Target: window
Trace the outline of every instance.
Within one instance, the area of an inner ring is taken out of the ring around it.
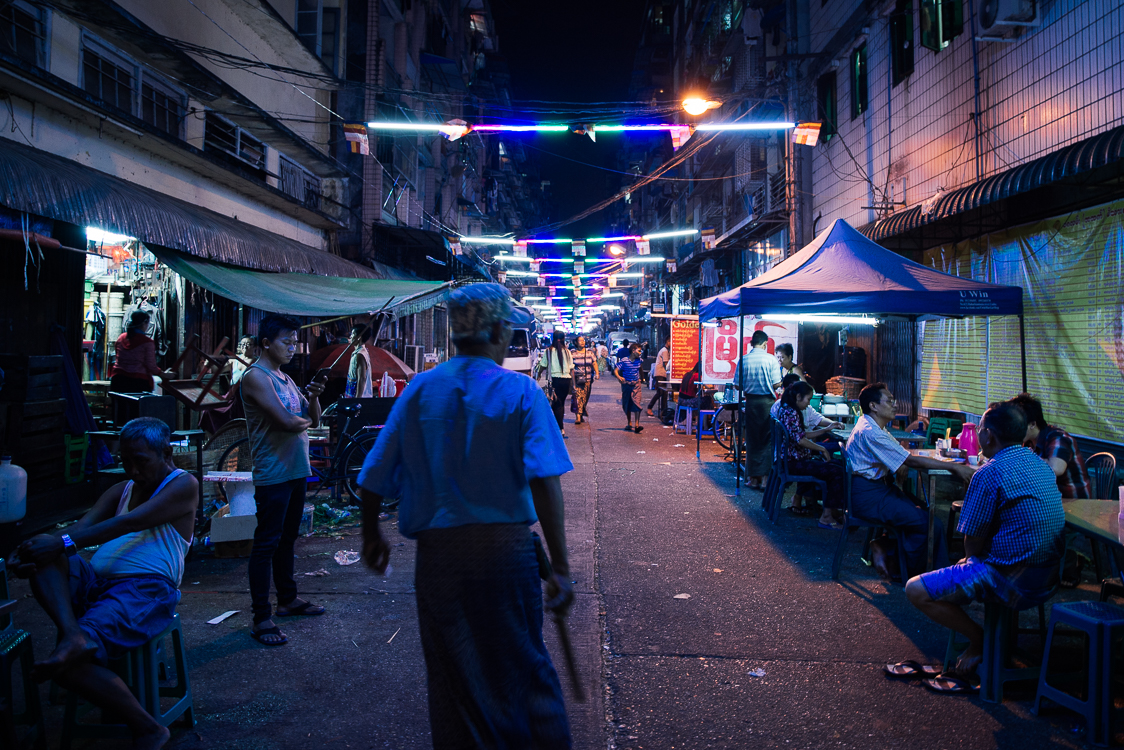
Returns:
[[[321,191],[320,178],[310,173],[294,161],[282,155],[280,159],[280,175],[279,186],[282,191],[295,198],[304,205],[316,209],[320,209]]]
[[[836,72],[830,72],[817,79],[817,101],[818,115],[822,123],[820,138],[826,144],[837,132],[837,125],[838,121],[836,91]]]
[[[939,52],[950,44],[952,39],[961,34],[963,30],[963,6],[961,0],[921,0],[920,9],[921,45],[935,52]]]
[[[337,63],[340,11],[340,7],[325,7],[324,0],[298,0],[296,12],[296,33],[307,48],[328,67],[335,73],[337,69]]]
[[[204,150],[224,154],[258,170],[265,170],[265,148],[261,141],[209,110],[206,114],[204,141]]]
[[[851,119],[855,119],[867,111],[869,106],[867,46],[864,42],[851,53]]]
[[[145,76],[141,88],[141,120],[176,138],[181,137],[181,125],[183,121],[185,108],[182,95],[150,76]]]
[[[895,87],[914,72],[914,51],[912,5],[911,0],[904,0],[899,2],[895,11],[890,20],[891,65],[892,71],[892,82]]]
[[[309,50],[318,57],[320,56],[322,9],[321,0],[297,0],[296,31],[298,36]]]
[[[125,61],[100,50],[95,51],[87,47],[83,52],[84,90],[92,96],[116,108],[132,113],[135,78],[135,66]]]
[[[0,52],[13,56],[31,65],[38,67],[45,67],[46,50],[46,33],[43,15],[44,11],[22,0],[12,0],[0,6]]]

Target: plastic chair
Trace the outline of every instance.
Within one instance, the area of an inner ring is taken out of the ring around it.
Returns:
[[[673,432],[679,435],[680,425],[684,422],[681,418],[681,413],[686,412],[686,435],[693,435],[692,429],[695,424],[696,413],[697,415],[697,429],[705,434],[706,430],[703,421],[705,417],[709,416],[711,420],[711,431],[713,428],[713,421],[716,409],[702,409],[677,403],[676,407],[675,418],[673,422]]]
[[[984,702],[1002,703],[1004,684],[1009,681],[1039,679],[1040,667],[1017,668],[1008,666],[1019,634],[1031,632],[1040,633],[1039,629],[1020,629],[1018,625],[1019,612],[1024,610],[1016,610],[997,603],[987,602],[985,608],[983,659],[977,670],[980,680],[980,697]],[[959,639],[959,634],[950,629],[944,664],[948,667],[967,648],[968,643]]]
[[[1124,633],[1124,609],[1101,602],[1082,601],[1056,604],[1052,607],[1049,627],[1033,710],[1037,716],[1044,698],[1084,715],[1087,726],[1087,738],[1095,745],[1108,746],[1112,739],[1112,716],[1113,712],[1112,687],[1113,643],[1118,634]],[[1047,682],[1049,658],[1056,625],[1062,625],[1079,630],[1089,636],[1086,665],[1087,685],[1086,699],[1082,700],[1051,685]]]
[[[190,727],[195,725],[192,697],[179,614],[176,614],[167,629],[144,645],[129,652],[121,659],[110,664],[130,688],[143,708],[163,726],[169,726],[183,716]],[[85,723],[80,720],[90,707],[80,713],[78,699],[74,693],[68,693],[60,742],[60,750],[68,750],[74,737],[107,737],[132,736],[129,729],[125,724]],[[160,673],[170,671],[164,644],[165,638],[170,638],[175,679],[173,686],[160,686]],[[175,701],[167,710],[161,707],[161,698],[174,697]]]
[[[930,419],[926,434],[924,446],[927,448],[935,447],[937,439],[943,439],[947,431],[952,436],[958,435],[963,425],[962,421],[955,419],[940,417]]]
[[[1118,484],[1116,473],[1116,459],[1112,453],[1102,452],[1093,455],[1085,461],[1085,465],[1092,487],[1093,497],[1098,499],[1117,500],[1116,491]]]
[[[46,750],[46,736],[38,685],[32,679],[31,674],[34,658],[30,634],[26,631],[16,628],[12,615],[0,615],[0,745],[6,748],[22,748],[30,745],[37,750]],[[20,666],[24,699],[24,711],[15,713],[12,673],[17,661]],[[5,560],[0,557],[0,600],[9,598]],[[23,737],[19,736],[19,727],[27,727]]]
[[[65,460],[64,471],[64,480],[66,484],[75,484],[81,482],[85,477],[86,461],[89,442],[88,434],[74,435],[63,435]]]
[[[762,507],[769,516],[771,521],[775,524],[785,490],[791,482],[810,482],[818,485],[822,493],[826,498],[826,482],[816,477],[790,474],[788,470],[786,455],[787,455],[788,433],[776,419],[771,419],[773,443],[773,463],[767,486],[763,495]]]
[[[903,587],[909,578],[906,557],[901,552],[904,548],[904,539],[901,532],[883,523],[860,518],[854,515],[851,508],[853,474],[848,460],[846,468],[845,504],[843,510],[843,525],[832,562],[832,580],[838,580],[841,570],[842,561],[850,535],[855,529],[864,528],[869,529],[867,541],[864,547],[864,554],[876,529],[881,528],[892,529],[896,534],[899,551],[898,557],[902,582]]]

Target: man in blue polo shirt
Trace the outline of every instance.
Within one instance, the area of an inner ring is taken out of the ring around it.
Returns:
[[[984,414],[979,427],[980,452],[989,460],[971,479],[957,529],[964,534],[965,556],[958,564],[912,577],[905,588],[908,599],[930,619],[967,637],[970,645],[955,665],[945,665],[945,673],[963,677],[972,674],[983,658],[983,630],[962,608],[971,601],[997,602],[1020,611],[1041,604],[1055,593],[1059,580],[1059,564],[1064,548],[1064,511],[1054,472],[1022,444],[1028,422],[1025,413],[1015,404],[1008,402],[992,405]]]
[[[377,572],[385,571],[390,550],[377,525],[383,497],[400,497],[399,530],[417,541],[415,581],[420,636],[427,670],[431,732],[434,748],[533,748],[567,750],[572,744],[558,677],[542,639],[543,598],[531,525],[539,520],[555,574],[547,583],[547,608],[564,615],[572,600],[565,537],[561,475],[574,469],[545,395],[533,379],[501,367],[514,328],[528,323],[501,284],[474,284],[459,289],[449,298],[449,322],[458,355],[432,370],[417,375],[395,405],[359,476],[363,506],[364,559]]]

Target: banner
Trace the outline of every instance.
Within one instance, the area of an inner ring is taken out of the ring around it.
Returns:
[[[572,254],[575,258],[580,257],[584,257],[586,254],[586,247],[585,240],[574,240],[571,245],[572,249]]]
[[[748,353],[753,332],[763,330],[770,336],[765,349],[770,354],[775,354],[776,346],[781,343],[792,344],[794,352],[794,361],[799,361],[799,324],[794,321],[777,321],[745,316],[745,332],[739,332],[739,318],[719,320],[717,326],[703,326],[703,368],[700,381],[707,384],[723,384],[732,382],[734,374],[740,355]],[[738,340],[742,343],[739,349]]]
[[[1023,286],[1029,392],[1041,401],[1047,421],[1077,435],[1124,444],[1124,269],[1124,200],[1009,229],[955,245],[932,249],[925,254],[926,264],[945,272],[992,283]],[[921,402],[923,407],[981,414],[989,403],[1010,398],[1021,390],[1020,338],[1016,316],[927,321],[918,340],[921,346]]]
[[[673,379],[681,379],[699,360],[699,321],[695,319],[672,319],[670,328],[671,346],[670,350],[669,377]]]
[[[369,155],[369,144],[367,128],[365,124],[343,124],[343,131],[351,153],[355,153],[365,155]]]

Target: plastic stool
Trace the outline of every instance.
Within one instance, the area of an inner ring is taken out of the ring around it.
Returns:
[[[179,615],[177,613],[168,628],[143,646],[132,650],[112,665],[129,687],[144,709],[163,726],[169,726],[183,716],[190,727],[195,725],[192,698]],[[74,737],[105,737],[132,736],[125,724],[97,724],[80,722],[78,697],[72,691],[67,698],[59,750],[68,750]],[[160,671],[167,671],[168,663],[163,641],[170,636],[176,684],[168,687],[160,686]],[[162,697],[176,698],[175,704],[163,711],[160,702]]]
[[[5,747],[20,748],[30,744],[37,750],[46,750],[45,730],[38,685],[31,679],[31,671],[34,661],[30,634],[22,629],[10,628],[0,632],[0,667],[3,673],[0,677],[0,743]],[[20,666],[25,704],[25,710],[19,714],[14,713],[13,699],[12,670],[18,660]],[[17,733],[18,726],[28,726],[29,730],[21,741]]]
[[[1102,602],[1081,601],[1057,604],[1052,607],[1041,672],[1033,709],[1034,715],[1038,714],[1044,698],[1084,715],[1087,726],[1087,738],[1095,745],[1108,746],[1112,738],[1112,675],[1113,639],[1124,631],[1124,609]],[[1087,698],[1083,701],[1047,683],[1047,669],[1055,628],[1059,624],[1074,628],[1087,634],[1089,645],[1087,656]]]
[[[1023,631],[1018,628],[1018,611],[997,603],[985,603],[984,642],[983,659],[977,671],[980,678],[980,696],[983,701],[991,703],[1001,703],[1003,696],[1003,684],[1009,681],[1039,679],[1040,668],[1013,668],[1007,666],[1019,633]],[[944,662],[946,669],[968,646],[967,642],[959,640],[956,632],[951,629]]]
[[[686,413],[686,434],[689,435],[693,434],[692,429],[695,423],[695,413],[698,412],[698,430],[703,431],[703,420],[705,416],[710,415],[712,425],[716,410],[712,409],[698,409],[694,407],[678,405],[677,403],[675,418],[673,425],[674,432],[678,434],[681,422],[680,415],[684,410]]]

